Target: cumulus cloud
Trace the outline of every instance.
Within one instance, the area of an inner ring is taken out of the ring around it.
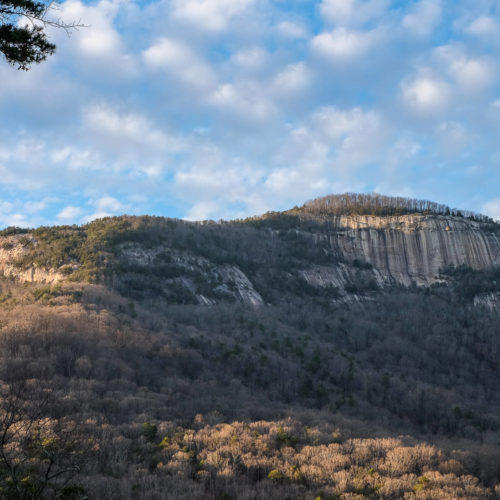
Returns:
[[[201,221],[205,220],[216,219],[218,214],[221,208],[219,204],[213,200],[209,200],[196,203],[191,207],[185,217],[185,220],[194,221]]]
[[[225,30],[233,17],[242,13],[252,5],[255,0],[172,0],[173,17],[190,23],[203,30],[216,31]]]
[[[252,48],[245,48],[235,53],[231,58],[230,62],[237,67],[242,70],[254,73],[265,67],[269,60],[269,56],[268,52],[260,47],[254,47]]]
[[[302,24],[294,22],[288,21],[281,21],[277,26],[277,32],[282,36],[286,38],[295,39],[303,39],[307,38],[308,33],[306,28]]]
[[[381,152],[388,147],[388,143],[381,117],[374,111],[355,108],[346,110],[333,107],[323,107],[312,112],[305,121],[291,131],[276,160],[277,166],[266,181],[266,188],[282,195],[292,191],[296,197],[300,197],[300,189],[307,193],[307,197],[317,195],[338,183],[356,185],[360,169],[381,159]]]
[[[273,89],[280,95],[287,94],[294,94],[308,88],[312,78],[311,72],[304,62],[300,62],[288,65],[276,75],[273,81]]]
[[[89,149],[83,149],[66,145],[61,147],[55,147],[49,154],[50,161],[55,165],[63,166],[71,170],[75,170],[86,169],[94,167],[95,168],[99,163],[97,154]]]
[[[120,0],[101,0],[94,4],[86,4],[78,0],[67,0],[58,7],[58,13],[61,20],[68,23],[79,22],[85,26],[78,31],[78,36],[73,36],[69,41],[64,33],[56,28],[49,28],[50,35],[62,49],[64,56],[71,58],[72,54],[85,62],[86,67],[99,71],[106,67],[105,73],[111,70],[115,78],[122,76],[128,77],[136,74],[138,70],[137,58],[127,52],[121,35],[115,25],[115,20],[126,5]]]
[[[437,59],[438,65],[445,68],[448,74],[466,91],[480,91],[494,82],[494,70],[493,63],[486,57],[469,57],[465,52],[464,48],[456,44],[452,44],[438,47],[435,51]]]
[[[443,80],[431,75],[421,75],[411,80],[401,83],[401,92],[404,103],[409,109],[419,114],[426,116],[433,116],[441,113],[449,106],[451,94],[451,89],[448,83]]]
[[[430,35],[436,28],[441,20],[442,12],[441,0],[421,0],[411,6],[408,13],[404,17],[402,21],[402,26],[409,32],[418,36],[423,37]]]
[[[260,207],[260,195],[256,193],[260,188],[266,171],[257,165],[249,163],[236,156],[229,155],[212,144],[205,144],[201,147],[194,148],[191,167],[177,171],[174,180],[176,194],[192,205],[186,216],[190,220],[198,219],[238,217],[249,215],[252,208]]]
[[[489,216],[495,220],[500,222],[500,198],[491,201],[484,205],[483,209],[483,213],[484,213]]]
[[[260,122],[265,121],[271,117],[276,111],[275,105],[266,93],[258,83],[250,81],[245,81],[238,84],[226,83],[220,85],[209,97],[208,102],[218,110],[230,115],[238,116],[244,122]]]
[[[90,215],[84,217],[85,222],[89,222],[96,219],[116,215],[123,214],[127,207],[114,197],[108,196],[104,196],[92,202],[95,211]]]
[[[387,11],[389,4],[389,0],[322,0],[320,7],[320,11],[324,19],[327,21],[340,26],[346,26],[359,25],[378,18]]]
[[[69,205],[60,210],[57,215],[57,219],[62,222],[74,221],[79,220],[83,213],[83,209],[80,207]]]
[[[437,135],[441,149],[445,153],[453,155],[465,149],[470,141],[471,137],[471,133],[467,130],[463,124],[455,121],[447,121],[440,124],[437,129]]]
[[[153,69],[165,70],[184,84],[201,91],[206,91],[215,85],[217,78],[211,66],[198,54],[194,51],[186,44],[181,41],[164,37],[157,40],[147,49],[143,51],[143,58],[147,66]]]
[[[499,25],[498,20],[486,15],[483,15],[473,20],[466,28],[465,31],[470,34],[481,38],[486,37],[492,37],[495,39],[497,39],[499,35]]]
[[[181,138],[172,136],[161,130],[154,127],[147,118],[139,114],[129,113],[121,113],[106,104],[95,104],[83,109],[83,121],[86,129],[105,143],[107,147],[115,145],[121,151],[126,151],[128,155],[132,151],[140,155],[154,151],[169,152],[181,151],[185,146],[184,142]]]
[[[363,31],[356,31],[341,27],[335,29],[330,32],[324,32],[314,37],[311,42],[312,49],[319,54],[332,60],[337,61],[343,61],[359,57],[367,52],[378,44],[381,40],[382,34],[379,30]]]
[[[0,224],[4,226],[13,226],[25,228],[31,228],[39,226],[44,220],[43,216],[41,216],[40,211],[46,208],[49,203],[54,200],[45,199],[43,200],[29,200],[25,201],[21,200],[16,200],[16,202],[0,202]]]

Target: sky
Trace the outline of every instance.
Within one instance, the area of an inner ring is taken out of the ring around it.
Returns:
[[[65,0],[51,14],[54,18],[86,25],[68,37],[63,30],[50,29],[50,38],[57,46],[56,54],[27,72],[19,71],[0,60],[0,227],[85,223],[99,217],[124,214],[149,214],[198,220],[239,218],[292,207],[323,194],[350,192],[375,192],[426,199],[487,214],[500,220],[500,3],[496,0],[150,0],[104,0],[88,2]]]

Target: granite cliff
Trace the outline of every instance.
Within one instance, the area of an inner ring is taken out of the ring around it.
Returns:
[[[476,221],[462,218],[437,215],[422,215],[417,214],[398,216],[375,216],[365,215],[333,216],[332,223],[337,230],[327,235],[318,235],[319,238],[328,238],[328,242],[332,249],[346,261],[360,260],[370,264],[378,281],[391,282],[409,286],[414,282],[418,285],[428,285],[440,279],[440,270],[449,267],[467,266],[473,269],[483,269],[500,264],[500,234],[489,226]]]

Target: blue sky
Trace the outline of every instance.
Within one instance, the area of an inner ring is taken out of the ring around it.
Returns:
[[[228,219],[288,208],[320,195],[347,191],[370,192],[424,198],[486,213],[500,220],[500,7],[496,0],[429,0],[407,1],[373,0],[161,0],[157,1],[105,0],[90,2],[66,0],[52,16],[88,25],[68,37],[58,29],[49,32],[58,49],[55,56],[28,72],[20,72],[0,61],[0,225],[80,224],[97,217],[124,214],[150,214],[193,219]]]

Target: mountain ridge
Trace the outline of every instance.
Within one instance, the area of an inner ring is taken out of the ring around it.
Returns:
[[[341,195],[308,202],[302,207],[241,220],[192,222],[152,216],[123,216],[100,219],[83,226],[44,227],[29,231],[12,228],[0,232],[0,273],[27,282],[55,283],[67,280],[103,282],[121,274],[128,276],[128,285],[149,267],[157,293],[205,305],[232,298],[257,305],[265,302],[259,289],[259,269],[269,268],[282,274],[284,280],[302,282],[337,299],[347,299],[358,291],[383,288],[390,286],[429,286],[444,280],[440,270],[464,266],[478,271],[500,265],[500,226],[486,216],[456,211],[455,215],[444,205],[411,200],[397,207],[405,199],[363,195],[362,203],[353,195]],[[356,211],[390,211],[389,216],[352,212]],[[348,214],[340,214],[330,204],[335,199]],[[406,211],[416,206],[421,207],[421,212],[394,214],[395,210]]]

